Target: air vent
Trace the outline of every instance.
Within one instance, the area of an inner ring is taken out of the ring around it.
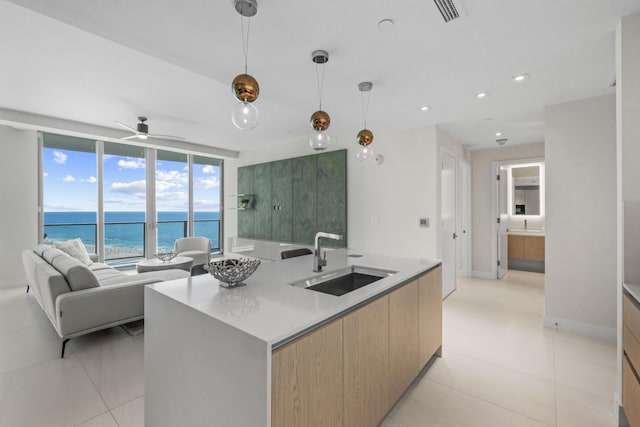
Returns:
[[[452,0],[434,0],[434,2],[437,6],[445,21],[446,22],[450,22],[450,21],[460,17],[457,8]]]

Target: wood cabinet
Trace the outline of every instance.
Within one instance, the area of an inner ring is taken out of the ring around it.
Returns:
[[[623,388],[622,402],[627,419],[629,423],[630,427],[640,427],[640,305],[632,297],[625,293],[623,300],[623,374],[622,378]]]
[[[346,217],[347,213],[346,182],[347,177],[346,160],[346,150],[327,152],[317,156],[317,230],[343,235],[343,240],[339,241],[331,239],[324,242],[327,246],[341,247],[346,246],[347,236],[347,224]]]
[[[442,278],[441,267],[438,267],[429,273],[419,278],[419,321],[420,367],[423,367],[440,348],[442,344]]]
[[[419,317],[419,281],[416,280],[393,292],[389,296],[390,351],[389,358],[389,389],[391,402],[397,401],[414,379],[420,370]]]
[[[248,209],[238,213],[238,236],[242,237],[253,238],[254,213],[253,209]],[[237,183],[238,194],[253,194],[253,168],[238,168],[237,177],[238,185]],[[238,201],[234,199],[234,205]]]
[[[342,318],[328,324],[291,343],[287,344],[273,352],[272,361],[272,402],[271,425],[275,427],[325,426],[330,427],[343,425],[343,387]]]
[[[356,427],[376,427],[395,403],[414,380],[420,371],[442,345],[442,309],[441,268],[437,267],[420,277],[346,314],[340,318],[302,337],[275,350],[272,357],[271,425],[275,427],[301,426]]]
[[[253,170],[253,191],[256,196],[256,200],[253,211],[254,212],[253,237],[259,239],[271,239],[272,209],[271,199],[272,197],[272,187],[271,174],[272,172],[271,163],[254,165]]]
[[[385,296],[343,317],[344,367],[344,425],[353,427],[378,425],[391,407],[388,385],[389,379],[389,297]]]
[[[514,235],[510,234],[508,237],[508,258],[515,259],[527,259],[531,260],[544,261],[545,257],[545,236],[534,236]]]

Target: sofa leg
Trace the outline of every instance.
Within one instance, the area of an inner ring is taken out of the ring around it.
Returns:
[[[67,342],[71,339],[64,339],[62,342],[61,358],[64,358],[65,349]]]
[[[30,287],[31,286],[27,285],[26,293],[28,294],[30,289]]]

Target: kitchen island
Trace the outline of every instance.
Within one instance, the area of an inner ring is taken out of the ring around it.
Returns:
[[[210,274],[148,286],[145,290],[145,421],[148,426],[301,426],[322,425],[377,425],[429,360],[440,352],[442,321],[441,274],[438,262],[356,253],[350,250],[328,251],[328,264],[321,273],[312,273],[312,255],[280,261],[264,262],[242,288],[224,289]],[[396,273],[339,297],[289,285],[294,282],[328,273],[352,265],[392,271]]]

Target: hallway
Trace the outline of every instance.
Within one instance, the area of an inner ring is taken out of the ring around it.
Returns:
[[[543,328],[544,298],[544,274],[510,270],[503,280],[461,278],[457,290],[444,301],[443,355],[400,401],[381,426],[388,427],[463,426],[539,426],[612,427],[617,425],[613,413],[613,396],[616,385],[616,347],[613,343]]]

